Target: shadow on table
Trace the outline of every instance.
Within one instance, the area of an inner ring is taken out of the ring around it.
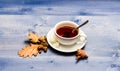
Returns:
[[[58,51],[54,49],[50,46],[48,46],[48,50],[53,53],[57,55],[66,56],[74,56],[75,57],[76,56],[76,52],[72,52],[68,53]],[[30,42],[31,41],[27,40],[23,42],[26,44],[30,44]],[[83,60],[87,60],[85,59],[79,59],[81,60],[76,60],[75,64],[76,62],[76,64],[81,61]],[[84,50],[85,50],[86,45],[81,49]]]
[[[63,52],[60,52],[54,49],[50,46],[49,45],[48,50],[49,50],[53,53],[57,54],[56,55],[69,56],[74,56],[75,57],[76,56],[76,52],[67,53]],[[76,64],[80,62],[81,61],[86,60],[84,61],[88,63],[87,58],[86,59],[82,59],[78,60],[75,61]],[[86,44],[82,49],[84,50],[86,46]]]

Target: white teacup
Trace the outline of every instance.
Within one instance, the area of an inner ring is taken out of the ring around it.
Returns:
[[[75,23],[71,21],[62,21],[58,23],[55,25],[54,31],[55,35],[55,36],[57,40],[60,44],[67,45],[72,45],[80,41],[80,39],[81,35],[79,34],[81,34],[80,29],[80,27],[77,31],[77,34],[75,36],[71,37],[64,37],[59,35],[57,31],[59,29],[62,27],[67,26],[76,28],[78,25]],[[63,31],[64,31],[64,30],[63,29]],[[72,34],[72,31],[71,32]]]

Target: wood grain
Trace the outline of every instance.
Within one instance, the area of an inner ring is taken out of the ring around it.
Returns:
[[[77,1],[69,2],[68,4],[64,3],[69,1],[62,1],[62,2],[58,1],[53,1],[52,0],[50,4],[47,3],[50,1],[39,1],[44,3],[42,4],[37,4],[38,0],[33,1],[35,2],[24,1],[22,5],[21,1],[17,4],[15,0],[11,0],[10,4],[8,5],[7,6],[8,1],[0,1],[0,31],[0,71],[89,71],[119,71],[120,67],[120,58],[119,60],[120,54],[120,13],[119,15],[120,10],[119,1],[115,0],[116,1],[88,1]],[[75,58],[75,53],[70,53],[68,54],[59,52],[49,47],[47,53],[43,53],[38,55],[37,57],[27,58],[22,58],[17,55],[17,52],[26,45],[27,45],[27,34],[32,31],[38,33],[39,35],[43,35],[48,33],[50,29],[54,27],[54,25],[58,22],[62,21],[64,20],[68,20],[73,21],[79,24],[85,21],[85,20],[89,20],[89,24],[88,24],[81,28],[85,33],[87,36],[87,43],[84,48],[84,49],[88,55],[88,59],[84,60],[76,61]],[[58,3],[64,4],[62,6]],[[32,3],[36,3],[36,4],[32,4]],[[4,6],[2,5],[5,4]]]

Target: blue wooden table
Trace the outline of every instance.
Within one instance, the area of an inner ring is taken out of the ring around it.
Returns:
[[[56,1],[52,0],[53,1],[44,0],[46,1],[40,0],[31,1],[27,0],[20,1],[12,0],[8,1],[1,0],[0,3],[0,71],[89,71],[120,71],[120,4],[119,6],[120,2],[119,0],[111,1],[110,0],[106,1],[102,0],[103,1],[94,1],[96,0],[90,1],[89,0],[83,1]],[[81,28],[85,33],[87,36],[87,42],[84,48],[88,56],[88,59],[77,61],[75,59],[75,53],[62,53],[55,50],[50,47],[48,49],[47,53],[38,54],[38,56],[37,57],[27,58],[23,58],[18,56],[17,54],[18,50],[22,49],[26,44],[25,41],[27,40],[26,35],[30,32],[32,31],[37,33],[40,35],[46,35],[50,29],[52,29],[56,23],[61,21],[68,20],[73,21],[79,24],[79,23],[83,22],[88,19],[89,20],[89,24]]]

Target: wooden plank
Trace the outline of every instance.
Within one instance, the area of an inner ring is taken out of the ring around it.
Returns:
[[[72,70],[77,71],[79,70],[84,71],[108,71],[110,70],[119,68],[119,65],[120,47],[120,33],[119,29],[120,25],[119,26],[120,20],[119,21],[120,17],[119,14],[117,17],[116,15],[112,16],[59,16],[41,15],[37,16],[33,15],[0,15],[0,41],[1,39],[0,44],[0,70],[3,71],[10,71],[8,70],[15,71],[20,71],[22,70],[27,71],[31,70],[42,71],[63,71],[65,70],[74,71]],[[81,28],[87,35],[88,36],[87,41],[88,39],[86,46],[85,45],[85,50],[87,53],[89,57],[87,60],[82,60],[77,62],[75,59],[75,53],[67,54],[58,52],[49,47],[48,51],[49,52],[40,54],[36,57],[28,58],[22,58],[17,55],[17,51],[19,50],[26,45],[23,41],[27,40],[26,35],[31,31],[37,32],[40,35],[47,34],[50,29],[53,28],[56,23],[63,20],[70,20],[79,23],[85,21],[87,18],[90,22],[86,25]]]

